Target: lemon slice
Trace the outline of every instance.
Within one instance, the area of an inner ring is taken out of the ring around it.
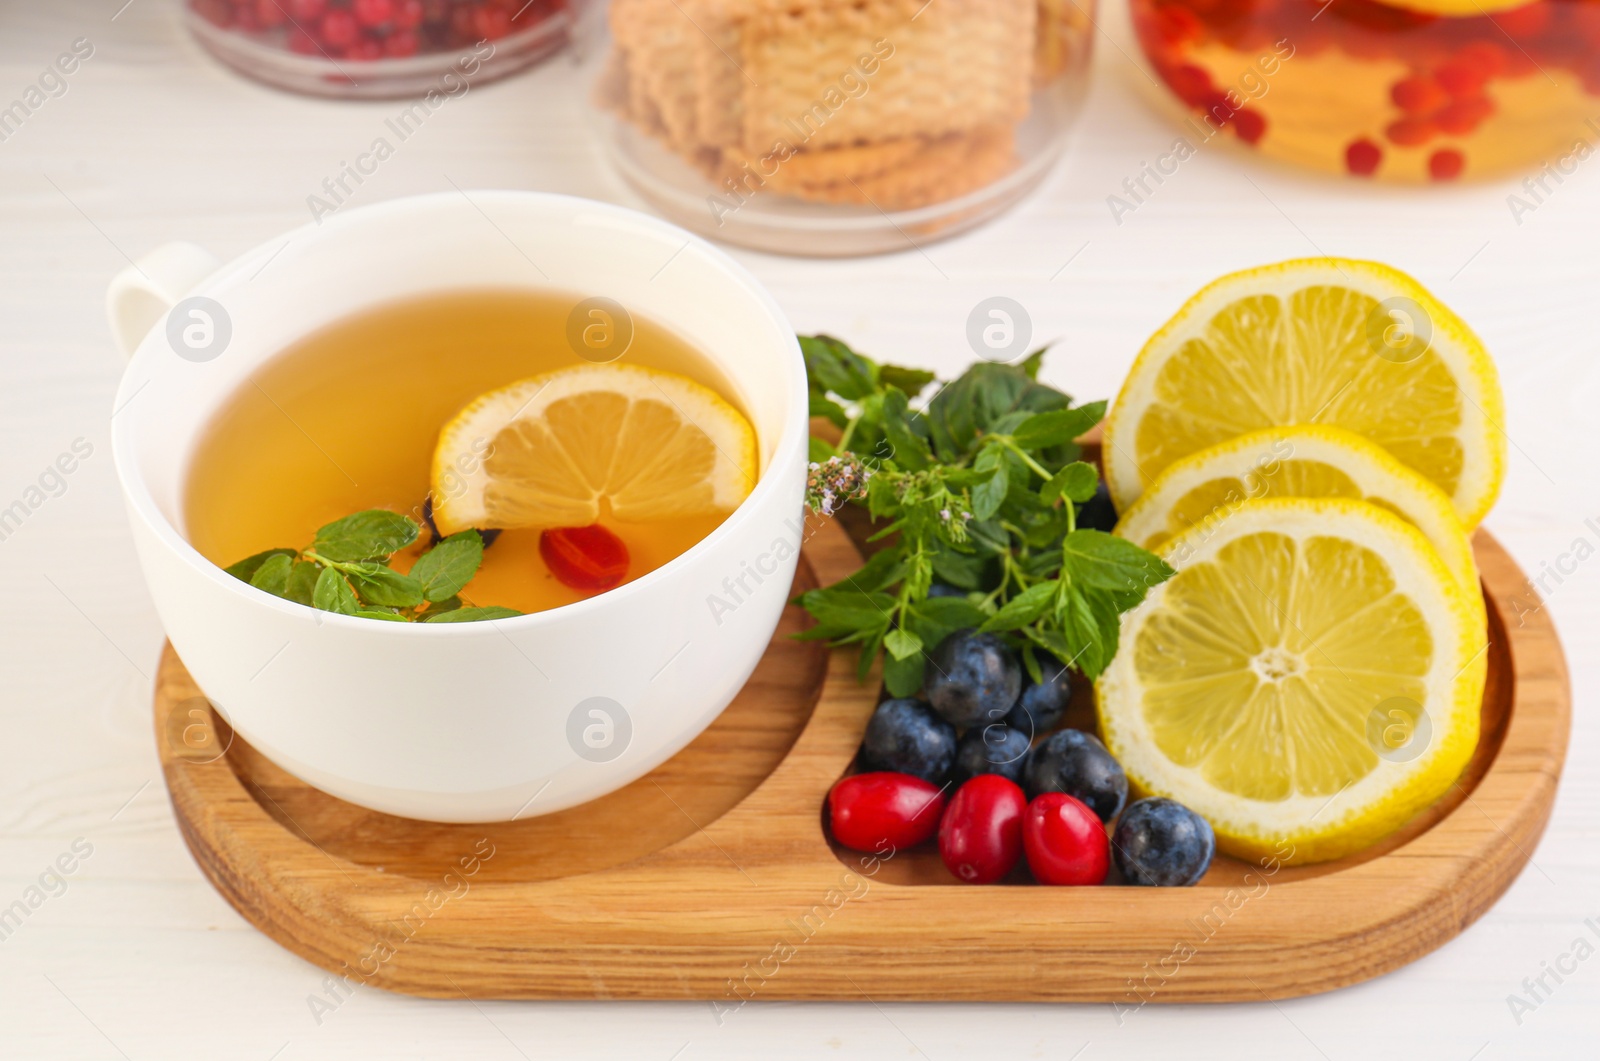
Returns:
[[[1365,501],[1391,511],[1419,529],[1469,593],[1478,591],[1478,577],[1470,543],[1449,501],[1437,487],[1402,465],[1384,449],[1350,432],[1321,425],[1296,425],[1251,432],[1178,460],[1161,473],[1119,521],[1115,533],[1155,552],[1177,535],[1195,525],[1213,522],[1248,500],[1269,497],[1342,497]]]
[[[1180,569],[1121,621],[1121,650],[1097,684],[1098,712],[1106,743],[1137,788],[1184,802],[1210,821],[1224,850],[1242,858],[1270,854],[1295,864],[1341,857],[1385,837],[1450,788],[1476,747],[1485,672],[1486,627],[1482,597],[1465,591],[1417,529],[1378,507],[1348,499],[1272,499],[1247,502],[1214,523],[1194,528],[1170,542],[1164,555]]]
[[[1319,423],[1346,428],[1375,442],[1444,491],[1467,529],[1475,527],[1496,498],[1504,475],[1503,403],[1493,362],[1467,326],[1409,277],[1380,263],[1325,258],[1291,261],[1223,276],[1197,294],[1149,340],[1133,366],[1105,427],[1105,471],[1117,509],[1124,511],[1159,474],[1178,459],[1240,434],[1275,425]]]
[[[597,522],[604,506],[620,522],[641,522],[733,510],[749,493],[757,477],[757,444],[750,423],[717,393],[677,374],[641,366],[582,365],[519,381],[476,398],[441,430],[432,469],[433,518],[441,533],[448,534],[471,527],[498,528],[583,526]]]

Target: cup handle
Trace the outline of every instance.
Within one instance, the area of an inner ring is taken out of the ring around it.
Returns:
[[[175,303],[222,265],[217,257],[200,246],[185,242],[173,242],[157,247],[117,274],[110,283],[106,299],[106,310],[116,344],[125,355],[131,356],[144,337]]]

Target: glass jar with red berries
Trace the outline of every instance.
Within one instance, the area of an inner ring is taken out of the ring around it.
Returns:
[[[188,23],[200,43],[224,62],[251,77],[293,91],[346,98],[454,97],[475,84],[510,74],[558,50],[570,37],[574,0],[187,0]]]
[[[1600,0],[1130,0],[1136,33],[1156,73],[1190,114],[1190,133],[1203,141],[1222,136],[1273,157],[1324,170],[1404,182],[1444,181],[1506,174],[1546,161],[1569,168],[1588,155],[1600,129]]]

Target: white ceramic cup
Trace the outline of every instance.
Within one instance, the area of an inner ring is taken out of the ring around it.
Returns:
[[[727,255],[671,224],[626,209],[571,197],[521,192],[472,192],[399,199],[305,226],[205,275],[216,261],[190,245],[165,246],[116,279],[107,298],[114,334],[133,353],[113,412],[113,449],[144,574],[170,640],[202,690],[238,734],[283,768],[328,793],[372,809],[429,821],[493,821],[549,813],[595,798],[638,778],[682,748],[716,718],[748,678],[768,644],[786,600],[799,552],[808,425],[805,369],[793,331],[771,296]],[[607,297],[675,332],[713,360],[737,388],[758,435],[762,474],[752,493],[722,525],[683,555],[633,582],[574,605],[499,621],[436,625],[387,623],[316,611],[251,588],[202,557],[184,538],[186,471],[209,418],[263,364],[306,334],[368,307],[433,291],[508,286]]]

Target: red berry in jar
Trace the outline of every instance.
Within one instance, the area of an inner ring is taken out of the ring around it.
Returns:
[[[587,591],[602,591],[616,586],[626,577],[630,560],[625,542],[599,523],[584,527],[551,529],[541,533],[539,544],[540,555],[553,575],[567,587]]]
[[[301,24],[320,21],[327,9],[327,0],[285,0],[285,7],[289,18],[295,22]]]
[[[1465,159],[1461,152],[1453,149],[1442,149],[1430,155],[1429,168],[1431,179],[1442,181],[1451,180],[1459,177],[1465,166]]]
[[[908,775],[889,772],[872,772],[843,778],[833,786],[828,798],[829,819],[833,836],[838,843],[853,850],[883,853],[912,847],[930,838],[938,829],[945,802],[942,790],[928,782]]]
[[[327,45],[337,48],[346,48],[355,43],[360,35],[360,28],[355,17],[350,11],[343,9],[334,9],[328,11],[323,17],[320,24],[320,33],[322,41]]]
[[[1103,823],[1084,803],[1064,793],[1050,792],[1037,796],[1027,808],[1023,822],[1023,840],[1028,865],[1038,883],[1050,885],[1097,885],[1103,883],[1109,868],[1109,840]]]
[[[1346,148],[1345,155],[1347,169],[1355,176],[1370,176],[1376,171],[1382,159],[1382,148],[1371,140],[1363,138],[1351,142]]]
[[[1391,87],[1391,97],[1396,107],[1409,114],[1425,116],[1432,114],[1449,102],[1450,96],[1433,79],[1423,75],[1412,75],[1398,81]]]
[[[1023,850],[1022,824],[1027,802],[1021,788],[1014,782],[998,774],[981,774],[966,782],[956,793],[945,810],[939,826],[939,849],[942,860],[951,873],[965,883],[988,884],[1004,878],[1018,862]]]
[[[357,20],[363,27],[379,27],[391,21],[395,14],[394,0],[354,0],[352,9]]]

